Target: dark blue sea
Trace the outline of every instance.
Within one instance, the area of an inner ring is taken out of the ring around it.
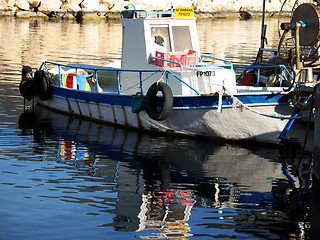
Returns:
[[[37,69],[43,60],[97,64],[105,64],[120,59],[121,27],[118,21],[77,23],[70,21],[51,21],[31,19],[0,18],[0,172],[0,239],[6,240],[119,239],[310,239],[311,219],[312,180],[310,168],[312,151],[305,149],[298,142],[287,142],[278,147],[255,146],[246,144],[236,145],[208,140],[166,137],[131,131],[68,117],[36,106],[32,114],[23,110],[32,107],[32,102],[24,103],[18,89],[23,64]],[[216,20],[199,20],[199,35],[204,52],[239,63],[249,63],[254,59],[260,43],[260,19],[246,21],[220,19]],[[267,36],[271,45],[276,42],[277,32],[271,31]],[[277,20],[268,19],[269,30],[277,25]],[[307,133],[302,131],[301,136]]]

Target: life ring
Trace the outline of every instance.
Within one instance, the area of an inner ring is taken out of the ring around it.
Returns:
[[[34,75],[34,83],[35,81],[36,92],[39,98],[44,101],[50,99],[51,95],[50,86],[49,80],[48,80],[46,75],[44,71],[42,70],[37,70]]]
[[[309,101],[305,103],[301,102],[301,99],[302,95],[308,95],[308,96],[313,93],[313,87],[303,86],[298,88],[293,91],[292,100],[293,105],[299,109],[302,110],[307,110],[311,109],[312,105],[312,101]]]
[[[21,81],[19,85],[19,91],[22,97],[28,100],[29,101],[33,99],[36,95],[36,92],[34,80],[32,76],[32,68],[29,66],[23,66],[22,71],[22,77]]]
[[[151,119],[159,121],[164,120],[169,116],[172,110],[173,104],[173,95],[171,90],[169,86],[163,82],[159,81],[151,85],[147,92],[146,97],[146,111],[148,115]],[[163,101],[162,102],[157,104],[157,94],[159,91],[161,92],[163,97]]]

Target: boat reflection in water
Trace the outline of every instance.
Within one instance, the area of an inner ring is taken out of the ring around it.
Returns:
[[[82,186],[80,191],[91,192],[100,191],[109,186],[114,194],[109,193],[96,199],[85,198],[77,199],[77,195],[69,196],[71,202],[78,201],[97,208],[101,213],[114,215],[113,220],[98,227],[112,227],[117,231],[136,232],[137,236],[144,239],[187,238],[192,236],[223,237],[231,236],[264,238],[281,236],[286,237],[292,236],[303,237],[309,232],[305,226],[308,221],[308,202],[300,202],[301,198],[307,199],[309,195],[307,190],[310,184],[307,161],[302,164],[305,170],[302,175],[295,165],[301,157],[300,149],[293,146],[284,150],[256,147],[245,148],[238,146],[218,144],[197,139],[170,138],[139,133],[82,120],[75,119],[36,107],[36,118],[32,120],[34,138],[40,147],[50,138],[57,138],[57,162],[73,167],[80,175],[89,176],[87,186]],[[23,114],[19,125],[25,124],[24,118],[29,114]],[[27,129],[31,126],[23,128],[24,134],[28,134]],[[299,188],[299,179],[303,189]]]

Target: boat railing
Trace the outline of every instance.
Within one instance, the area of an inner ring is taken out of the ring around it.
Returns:
[[[189,68],[190,67],[223,67],[233,69],[233,63],[230,61],[205,55],[201,55],[201,56],[199,59],[199,63],[198,63],[195,65],[183,65],[182,63],[161,58],[155,57],[151,57],[150,59],[150,63],[155,62],[153,61],[158,60],[170,63],[174,65],[175,64],[179,66],[181,71],[184,70],[185,67]],[[201,64],[206,62],[204,60],[205,58],[210,59],[210,61],[214,60],[215,61],[220,61],[224,63],[222,64]]]
[[[210,59],[210,61],[214,60],[215,61],[219,61],[224,63],[222,64],[213,64],[205,65],[206,67],[210,66],[217,67],[230,67],[228,68],[233,69],[234,67],[232,62],[227,60],[214,57],[207,55],[201,55],[200,59],[198,60],[201,62],[205,62],[204,59]]]
[[[152,63],[156,60],[158,60],[174,64],[179,65],[181,71],[182,71],[184,67],[188,67],[184,65],[179,62],[175,61],[173,61],[161,58],[155,57],[151,57],[150,59],[150,63]]]
[[[249,70],[254,71],[257,77],[257,83],[258,85],[261,81],[263,75],[261,73],[262,70],[275,69],[279,68],[279,76],[280,86],[282,86],[282,82],[284,79],[288,79],[290,81],[294,81],[294,77],[292,74],[285,65],[252,65],[248,66],[234,66],[235,73],[238,69],[242,69],[244,71],[242,72],[251,71]]]
[[[44,61],[41,66],[40,69],[48,70],[47,64],[51,64],[57,66],[58,70],[59,83],[59,87],[63,86],[62,74],[63,76],[62,67],[70,69],[75,69],[76,76],[80,75],[78,70],[84,70],[91,71],[94,73],[90,76],[94,76],[97,86],[99,86],[99,78],[98,73],[99,71],[112,72],[116,72],[117,84],[117,93],[122,94],[121,88],[120,77],[120,72],[128,72],[137,73],[139,76],[139,87],[142,94],[143,94],[143,84],[144,80],[143,77],[143,73],[162,73],[164,77],[165,82],[170,86],[169,75],[180,82],[185,85],[198,95],[202,94],[187,83],[181,78],[171,71],[162,69],[148,70],[137,70],[125,69],[106,67],[102,67],[84,64],[61,64],[49,61]],[[96,88],[95,91],[99,91]]]
[[[98,72],[104,71],[105,72],[114,72],[116,77],[116,92],[119,94],[124,94],[121,89],[120,72],[127,72],[136,73],[140,77],[138,82],[140,91],[143,95],[143,86],[144,82],[143,73],[162,73],[162,79],[170,86],[171,79],[175,79],[192,90],[197,95],[202,95],[199,91],[184,81],[184,80],[169,69],[162,69],[144,70],[137,70],[125,69],[106,67],[102,67],[84,64],[61,64],[49,61],[44,61],[40,68],[40,69],[47,70],[49,69],[47,65],[49,64],[57,66],[57,72],[59,84],[59,88],[63,86],[63,77],[64,71],[62,68],[64,67],[68,69],[75,69],[76,76],[83,77],[83,75],[79,73],[81,69],[89,72],[88,77],[94,77],[96,82],[97,89],[91,89],[98,92],[99,81],[99,77]],[[294,80],[292,73],[288,70],[286,66],[282,65],[270,66],[256,66],[252,65],[248,66],[237,66],[229,65],[229,67],[232,67],[235,72],[239,69],[242,69],[246,71],[254,71],[257,77],[257,84],[259,84],[261,77],[261,71],[264,69],[270,69],[279,68],[279,74],[280,84],[282,84],[283,79]],[[169,76],[171,76],[169,80]]]

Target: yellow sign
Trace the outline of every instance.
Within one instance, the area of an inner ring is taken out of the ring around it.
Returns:
[[[194,17],[194,8],[192,7],[176,7],[176,11],[175,16],[178,17]]]

